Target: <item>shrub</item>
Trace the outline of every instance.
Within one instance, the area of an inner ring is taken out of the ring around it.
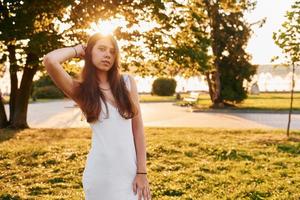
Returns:
[[[54,86],[55,85],[53,81],[52,80],[49,75],[45,75],[47,76],[43,76],[38,79],[39,80],[34,81],[33,86],[37,88],[40,87],[50,86]]]
[[[153,82],[152,87],[152,93],[161,96],[169,96],[174,95],[176,87],[176,80],[172,78],[164,78],[160,77],[162,78],[158,78]]]
[[[39,99],[46,98],[53,99],[60,98],[64,98],[64,93],[55,86],[46,86],[44,87],[39,87],[35,88],[34,92],[33,93],[33,97],[36,98],[41,98]]]

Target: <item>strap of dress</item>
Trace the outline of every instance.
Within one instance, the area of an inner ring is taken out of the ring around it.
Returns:
[[[131,88],[129,76],[128,74],[123,74],[122,76],[124,80],[128,90],[130,91]]]

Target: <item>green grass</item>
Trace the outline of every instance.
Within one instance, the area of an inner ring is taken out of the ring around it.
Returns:
[[[244,110],[266,110],[281,111],[285,111],[289,110],[290,104],[290,94],[288,93],[262,93],[258,95],[249,95],[249,96],[245,101],[241,103],[236,105],[237,106],[233,109]],[[195,106],[196,109],[208,109],[211,104],[210,98],[208,94],[202,94],[199,96],[199,100]],[[293,109],[297,111],[300,111],[300,93],[295,93],[294,96]]]
[[[284,132],[276,131],[250,130],[201,129],[183,128],[146,128],[147,148],[147,160],[148,176],[151,188],[153,200],[193,200],[202,199],[206,200],[223,199],[278,199],[295,200],[300,198],[300,132],[294,132],[290,139],[286,138]],[[81,179],[85,161],[90,145],[91,134],[89,129],[31,129],[18,132],[0,129],[0,199],[41,199],[45,200],[64,199],[83,199],[83,193]]]
[[[174,96],[160,96],[148,94],[141,94],[140,96],[139,94],[140,102],[172,102],[176,101],[176,97]]]

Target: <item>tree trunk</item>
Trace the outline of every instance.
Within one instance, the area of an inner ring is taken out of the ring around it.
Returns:
[[[206,74],[206,78],[208,83],[209,93],[211,101],[213,102],[214,95],[212,83],[210,76],[210,74],[208,71]]]
[[[8,122],[5,110],[4,104],[2,99],[2,95],[0,92],[0,128],[6,128],[8,126]]]
[[[214,84],[215,82],[214,87],[215,87],[214,90],[213,107],[216,108],[222,108],[224,107],[224,103],[222,98],[221,95],[221,89],[220,74],[219,70],[215,70],[217,71],[215,72],[213,77],[214,79]],[[218,69],[218,66],[215,67]]]
[[[222,100],[221,93],[221,84],[220,77],[219,60],[222,53],[222,50],[218,44],[217,38],[220,38],[219,35],[221,31],[220,28],[220,20],[221,22],[219,11],[219,3],[217,2],[212,2],[208,0],[204,0],[204,1],[208,15],[210,19],[211,33],[210,33],[212,40],[212,49],[214,57],[214,72],[211,80],[212,80],[213,84],[211,84],[211,85],[213,89],[212,101],[213,105],[212,107],[217,108],[224,107],[223,98]]]
[[[32,87],[33,79],[34,76],[38,68],[37,64],[36,66],[30,67],[27,65],[24,69],[24,71],[21,82],[20,89],[19,88],[16,104],[15,110],[12,123],[10,125],[11,128],[20,129],[29,128],[28,124],[27,123],[27,115],[28,105]],[[27,62],[32,62],[29,60],[36,59],[34,56],[35,55],[29,54],[27,58]]]
[[[16,60],[16,49],[15,45],[8,45],[9,58],[10,66],[9,70],[10,74],[10,81],[11,85],[10,94],[9,107],[10,113],[9,120],[9,124],[11,124],[13,120],[13,116],[15,111],[16,101],[16,99],[18,91],[18,80],[17,76],[18,66]]]
[[[293,98],[294,94],[295,78],[295,64],[293,61],[292,66],[292,81],[291,96],[290,106],[288,118],[287,133],[287,137],[289,137],[290,129],[291,118],[293,106]]]

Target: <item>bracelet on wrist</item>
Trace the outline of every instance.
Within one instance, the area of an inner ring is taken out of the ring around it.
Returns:
[[[81,46],[83,50],[84,52],[85,50],[85,48],[82,43]]]
[[[73,48],[75,52],[75,56],[74,56],[76,59],[77,55],[77,51],[75,47],[71,47]]]
[[[138,172],[135,174],[148,174],[145,172]]]

